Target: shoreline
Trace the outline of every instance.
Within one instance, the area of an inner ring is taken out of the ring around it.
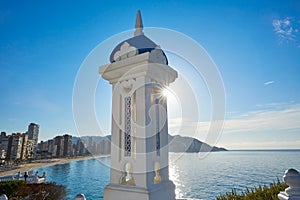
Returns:
[[[15,168],[16,167],[9,168],[5,171],[1,171],[0,173],[0,177],[8,175],[12,175],[17,173],[18,172],[30,171],[36,168],[47,166],[49,166],[59,164],[67,163],[69,162],[82,160],[94,158],[105,157],[110,156],[108,155],[99,155],[95,156],[91,155],[87,155],[89,156],[84,156],[68,158],[58,158],[42,160],[37,160],[33,162],[24,164],[21,164]]]

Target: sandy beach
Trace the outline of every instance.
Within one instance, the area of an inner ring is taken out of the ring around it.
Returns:
[[[16,167],[18,168],[13,167],[13,169],[9,169],[5,171],[0,172],[0,177],[3,176],[7,175],[14,174],[20,171],[22,172],[27,171],[29,171],[35,168],[52,165],[58,164],[65,163],[78,160],[82,160],[90,158],[91,158],[95,157],[91,155],[87,156],[78,157],[70,158],[59,158],[43,160],[38,160],[31,163],[21,164],[18,166]],[[96,157],[98,157],[97,155]]]

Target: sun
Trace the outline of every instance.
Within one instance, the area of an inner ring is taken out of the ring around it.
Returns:
[[[168,88],[164,88],[162,91],[162,95],[166,98],[169,99],[175,96],[173,94]]]
[[[170,104],[174,105],[176,104],[177,106],[176,101],[178,104],[177,100],[177,96],[175,92],[171,89],[167,87],[162,87],[164,88],[160,88],[159,93],[160,98],[165,101],[167,101],[169,107],[170,106],[172,105]]]

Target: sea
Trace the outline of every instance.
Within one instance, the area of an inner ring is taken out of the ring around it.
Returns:
[[[170,162],[169,171],[170,178],[174,183],[176,187],[176,198],[182,198],[196,200],[212,200],[221,194],[229,192],[234,188],[239,192],[243,191],[246,187],[251,188],[260,185],[268,185],[278,180],[282,180],[285,170],[292,168],[300,170],[300,150],[247,150],[243,151],[233,151],[211,152],[204,157],[197,153],[169,153]],[[42,167],[33,170],[41,173],[46,171],[47,175],[47,182],[54,182],[66,186],[68,199],[73,200],[76,194],[82,193],[86,195],[87,200],[103,200],[103,191],[105,187],[109,182],[109,176],[110,172],[109,167],[110,161],[110,157],[99,157]]]

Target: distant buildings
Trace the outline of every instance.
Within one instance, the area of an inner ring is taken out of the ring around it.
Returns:
[[[110,154],[111,148],[110,140],[106,137],[92,137],[86,136],[82,138],[73,138],[72,135],[66,134],[62,136],[57,136],[52,139],[38,143],[39,134],[39,130],[40,126],[34,123],[30,123],[28,127],[28,131],[25,133],[12,133],[11,135],[7,135],[6,132],[1,132],[0,139],[0,164],[6,161],[18,161],[38,159],[46,159],[67,157],[82,156],[90,154]]]
[[[6,135],[5,131],[4,133],[3,131],[0,138],[1,150],[0,158],[3,159],[3,158],[6,160],[24,160],[28,158],[27,154],[33,154],[28,149],[28,134],[26,133],[20,134],[22,133],[14,133],[11,135]],[[32,150],[33,152],[33,148],[32,146]]]
[[[13,133],[10,135],[6,135],[6,132],[1,132],[0,139],[0,154],[1,164],[4,160],[8,161],[25,160],[33,159],[34,157],[34,150],[36,149],[36,145],[38,140],[39,132],[39,125],[37,124],[31,123],[28,127],[28,131],[25,133]]]
[[[73,136],[66,134],[62,136],[57,136],[45,142],[41,141],[38,145],[37,152],[37,159],[55,158],[70,157],[82,156],[90,154],[98,155],[101,154],[110,154],[111,145],[110,144],[110,140],[107,138],[98,137],[96,141],[93,137],[86,136],[83,138],[75,138],[73,142]]]
[[[41,141],[42,142],[38,144],[38,153],[37,151],[38,156],[42,159],[46,158],[50,158],[57,157],[55,158],[65,157],[69,157],[73,156],[72,136],[67,134],[66,134],[62,136],[57,136],[45,142]]]

